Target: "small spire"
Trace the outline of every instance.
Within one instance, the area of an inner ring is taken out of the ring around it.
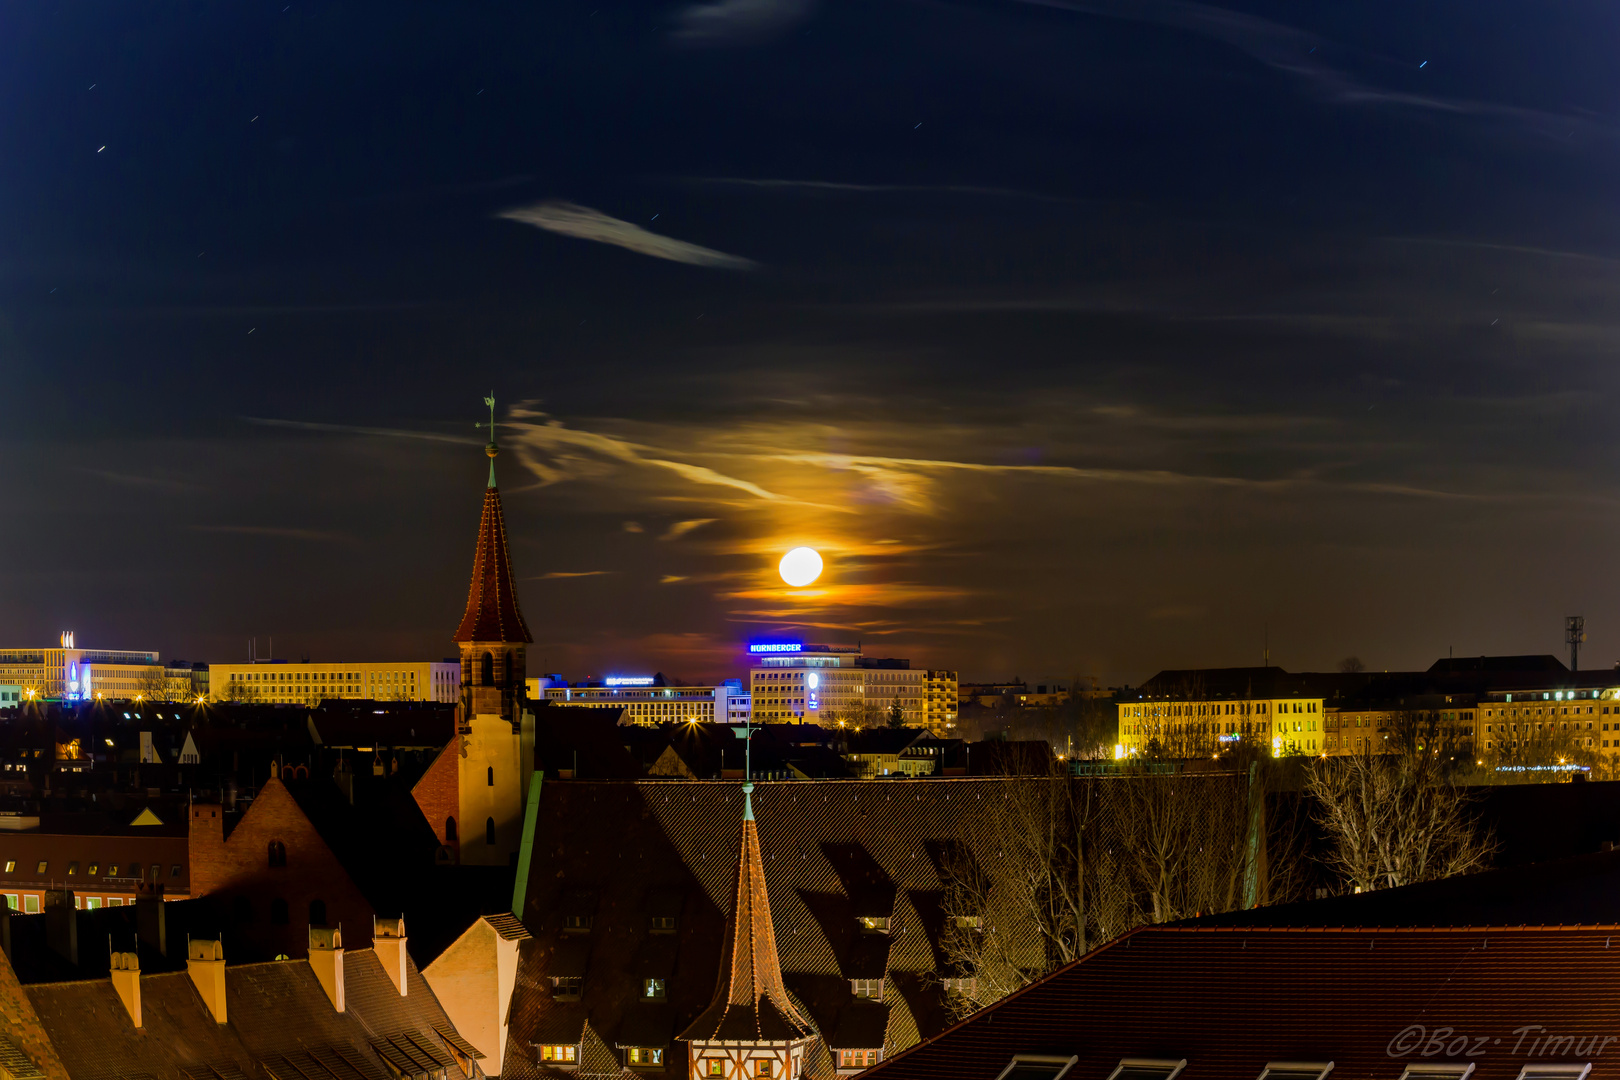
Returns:
[[[485,448],[486,453],[490,459],[490,469],[487,487],[493,489],[497,487],[494,465],[494,458],[500,453],[496,438],[495,401],[493,390],[484,399],[485,404],[489,407],[490,413],[489,427],[490,433],[490,439]]]
[[[745,801],[743,817],[745,821],[755,821],[751,800],[751,796],[754,786],[750,780],[742,785],[742,790]]]

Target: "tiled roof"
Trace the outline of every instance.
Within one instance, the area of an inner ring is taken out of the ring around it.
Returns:
[[[517,917],[509,913],[502,912],[483,916],[484,919],[499,936],[507,940],[527,940],[532,936]]]
[[[229,1067],[257,1080],[263,1077],[235,1025],[218,1025],[197,994],[188,975],[180,972],[140,976],[143,1028],[137,1031],[109,979],[30,986],[25,988],[72,1080],[110,1080],[142,1074],[160,1080],[192,1080],[187,1070]]]
[[[32,1004],[16,977],[5,955],[0,953],[0,1036],[1,1066],[12,1077],[35,1076],[50,1080],[67,1080],[68,1074]]]
[[[533,642],[519,608],[505,531],[503,511],[498,489],[491,487],[485,493],[467,607],[453,640],[460,642]]]
[[[407,962],[407,996],[399,993],[370,949],[348,951],[344,957],[346,1012],[337,1013],[306,962],[288,961],[235,965],[226,972],[227,1025],[216,1023],[184,972],[140,976],[143,1029],[136,1030],[109,979],[30,986],[25,990],[72,1080],[115,1080],[138,1077],[161,1080],[390,1080],[397,1075],[421,1076],[456,1066],[451,1047],[463,1053],[455,1029],[413,963]]]
[[[1620,1037],[1620,1000],[1602,990],[1620,977],[1620,927],[1591,928],[1506,928],[1306,930],[1159,928],[1134,931],[868,1072],[872,1080],[951,1077],[963,1080],[994,1080],[1017,1054],[1077,1056],[1068,1078],[1106,1079],[1123,1058],[1187,1059],[1179,1080],[1257,1080],[1268,1061],[1333,1062],[1333,1078],[1396,1080],[1407,1063],[1476,1065],[1472,1080],[1516,1080],[1525,1064],[1594,1061],[1593,1080],[1614,1076],[1615,1068],[1600,1052]]]
[[[648,942],[654,939],[651,918],[676,913],[675,953],[666,993],[678,1034],[711,1004],[727,953],[726,920],[736,899],[742,797],[739,783],[696,781],[548,781],[541,790],[523,921],[536,938],[522,951],[503,1076],[521,1080],[546,1074],[534,1059],[534,1043],[573,1043],[590,1026],[609,1044],[624,1042],[618,1025],[639,998],[645,974],[636,965],[668,963]],[[1005,780],[931,779],[883,781],[799,781],[755,784],[756,839],[784,986],[799,1012],[821,1033],[837,1031],[842,1013],[857,1005],[849,979],[864,977],[874,954],[886,954],[887,1045],[892,1051],[946,1027],[936,950],[943,892],[938,858],[950,844],[980,845],[975,825],[987,799],[1002,798]],[[861,934],[856,919],[875,898],[887,898],[890,934]],[[584,974],[582,1002],[555,1001],[553,976]],[[564,918],[590,916],[589,933],[565,932]]]

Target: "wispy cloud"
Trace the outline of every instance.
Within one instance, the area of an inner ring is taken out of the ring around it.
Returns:
[[[665,574],[660,579],[659,584],[669,584],[687,581],[688,577],[684,575]]]
[[[304,541],[354,544],[358,542],[356,538],[345,533],[288,527],[241,525],[195,525],[190,527],[193,531],[211,533],[253,536]]]
[[[688,6],[678,13],[672,37],[679,44],[703,47],[747,45],[771,40],[806,19],[813,10],[812,0],[714,0]]]
[[[1614,135],[1614,129],[1577,116],[1505,104],[1427,94],[1372,85],[1327,64],[1320,47],[1329,44],[1321,36],[1256,16],[1189,0],[1021,0],[1036,6],[1170,27],[1225,43],[1258,61],[1309,83],[1328,100],[1348,104],[1387,105],[1455,115],[1479,116],[1507,120],[1538,133],[1562,138],[1573,129]],[[1379,59],[1384,66],[1391,66],[1391,61]]]
[[[122,473],[108,470],[80,467],[76,471],[120,486],[176,493],[191,492],[200,490],[197,485],[155,476]]]
[[[594,209],[563,201],[549,201],[502,212],[499,217],[534,226],[553,233],[616,246],[648,256],[692,265],[734,270],[753,270],[758,265],[751,260],[652,232],[639,225],[618,219]]]
[[[521,580],[549,580],[570,579],[612,575],[619,571],[605,570],[592,570],[590,571],[555,571],[524,578]]]
[[[705,525],[713,522],[718,519],[710,518],[699,518],[680,521],[673,523],[659,539],[666,541],[675,540]]]
[[[1084,201],[1067,197],[993,186],[940,184],[862,183],[778,178],[688,177],[683,180],[690,184],[723,187],[733,187],[829,194],[906,194],[939,193],[1069,203]]]
[[[245,416],[243,420],[256,425],[343,434],[356,434],[380,437],[446,442],[464,445],[481,444],[482,440],[427,431],[403,429],[382,428]]]

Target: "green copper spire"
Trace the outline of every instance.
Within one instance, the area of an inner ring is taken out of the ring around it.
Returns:
[[[745,799],[745,804],[743,817],[745,821],[754,821],[754,815],[751,800],[751,796],[754,786],[751,782],[746,782],[742,785],[742,789]]]
[[[495,400],[492,390],[484,399],[485,404],[489,407],[490,413],[489,427],[490,431],[490,440],[485,449],[487,455],[490,459],[490,469],[487,487],[494,490],[497,486],[494,465],[494,459],[500,451],[496,441]]]

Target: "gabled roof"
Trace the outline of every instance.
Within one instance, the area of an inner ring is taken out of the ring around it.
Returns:
[[[1472,1080],[1515,1080],[1527,1065],[1606,1061],[1599,1055],[1620,1025],[1620,1002],[1600,990],[1620,978],[1620,948],[1610,947],[1620,927],[1510,928],[1299,930],[1151,928],[1134,931],[863,1074],[873,1080],[995,1080],[1018,1054],[1076,1057],[1068,1078],[1107,1078],[1124,1058],[1186,1059],[1178,1080],[1256,1080],[1270,1061],[1333,1063],[1332,1077],[1396,1079],[1408,1064],[1475,1065]]]
[[[796,1040],[813,1035],[813,1027],[790,1000],[783,982],[751,801],[752,783],[743,784],[746,810],[742,826],[734,900],[727,923],[719,981],[710,1007],[697,1017],[679,1037],[684,1040],[768,1041]]]
[[[519,608],[506,538],[502,506],[498,489],[491,485],[485,493],[466,611],[453,639],[458,642],[533,642]]]

